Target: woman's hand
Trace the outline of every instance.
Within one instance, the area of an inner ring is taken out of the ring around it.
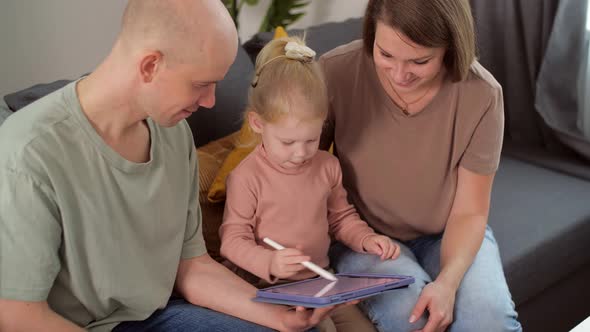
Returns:
[[[453,322],[453,314],[455,299],[456,289],[439,281],[434,281],[424,287],[410,317],[410,323],[415,322],[422,315],[427,308],[429,315],[428,322],[420,332],[444,332],[448,326]]]
[[[275,251],[273,256],[271,260],[270,269],[271,275],[277,278],[282,279],[286,279],[293,276],[302,270],[307,269],[300,263],[310,260],[310,257],[305,255],[298,249],[290,248]]]
[[[363,244],[363,248],[366,252],[374,254],[380,256],[381,260],[390,259],[396,259],[400,254],[400,246],[388,237],[383,235],[370,235],[364,239]]]

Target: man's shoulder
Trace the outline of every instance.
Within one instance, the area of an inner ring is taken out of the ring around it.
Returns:
[[[65,139],[72,134],[71,128],[76,127],[71,121],[70,113],[66,110],[67,106],[63,99],[61,89],[34,102],[7,118],[0,128],[0,166],[9,168],[26,165],[31,158],[37,158],[39,154],[55,155],[60,145],[58,142]]]

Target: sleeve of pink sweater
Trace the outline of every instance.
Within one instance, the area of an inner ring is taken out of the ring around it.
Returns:
[[[270,283],[274,283],[276,279],[270,275],[270,266],[273,252],[257,244],[255,239],[254,230],[256,223],[256,211],[257,199],[255,193],[255,188],[248,186],[243,178],[232,172],[227,178],[226,187],[226,199],[223,222],[220,228],[221,247],[220,254],[241,268],[249,272]]]
[[[332,155],[328,162],[328,172],[333,182],[333,186],[328,201],[328,219],[330,227],[330,231],[336,239],[355,251],[360,252],[365,252],[362,245],[363,241],[367,236],[375,234],[374,230],[364,221],[361,219],[353,205],[350,204],[347,199],[347,193],[342,184],[342,173],[339,161]]]

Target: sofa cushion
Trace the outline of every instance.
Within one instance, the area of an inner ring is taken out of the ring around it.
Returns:
[[[517,159],[503,155],[494,183],[489,221],[498,242],[507,278],[516,305],[522,304],[553,284],[558,282],[590,262],[590,207],[590,181],[560,173]]]
[[[208,201],[212,203],[220,203],[225,201],[226,195],[226,180],[230,172],[237,167],[240,162],[252,152],[255,147],[258,140],[256,135],[251,129],[247,120],[244,120],[240,130],[236,135],[237,139],[234,143],[234,147],[222,164],[209,189],[207,196]],[[274,32],[273,39],[288,37],[288,35],[282,27],[277,27]]]
[[[305,31],[306,44],[316,52],[318,57],[330,50],[336,47],[350,42],[357,39],[361,38],[362,32],[362,18],[355,18],[340,22],[323,24],[311,27],[307,29],[303,30],[296,29],[287,31],[289,36],[302,36]],[[260,50],[273,38],[273,32],[263,32],[255,35],[243,45],[244,48],[250,57],[253,63]]]
[[[207,201],[207,193],[213,181],[221,166],[223,161],[234,147],[235,134],[233,134],[209,143],[197,149],[199,164],[199,199],[202,215],[202,223],[203,235],[209,255],[216,260],[221,261],[220,250],[220,240],[218,232],[220,226],[222,222],[224,207],[223,203],[218,204]]]
[[[254,67],[247,54],[243,48],[239,47],[236,59],[224,79],[217,84],[216,95],[216,105],[211,109],[201,109],[190,117],[187,120],[192,130],[194,137],[196,146],[198,147],[228,135],[239,130],[242,124],[244,111],[247,104],[248,89],[254,72]]]
[[[240,164],[242,160],[250,154],[256,146],[258,139],[255,133],[251,130],[247,121],[244,122],[239,132],[232,134],[234,138],[232,150],[223,161],[206,195],[207,201],[214,203],[221,203],[225,201],[226,195],[226,180],[230,173],[232,171]]]
[[[8,107],[3,100],[0,100],[0,127],[6,119],[7,118],[12,114],[12,112]]]
[[[54,91],[63,87],[72,81],[69,80],[60,80],[48,83],[37,84],[28,88],[4,96],[4,100],[8,106],[12,111],[17,111],[22,108],[40,98]]]

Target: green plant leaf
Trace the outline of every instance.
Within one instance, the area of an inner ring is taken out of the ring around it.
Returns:
[[[306,3],[302,3],[296,4],[292,6],[292,9],[301,8],[306,6],[310,3],[308,2]]]
[[[242,8],[245,4],[250,6],[254,6],[258,5],[259,1],[260,0],[222,0],[223,5],[224,4],[231,16],[237,29],[239,28],[239,25],[238,18]]]
[[[259,30],[260,32],[267,31],[271,31],[278,26],[286,27],[295,22],[303,16],[304,16],[305,12],[293,10],[301,9],[309,4],[311,1],[301,0],[272,0],[272,1],[268,8]]]
[[[237,0],[222,0],[223,4],[224,4],[233,20],[237,30],[238,27],[238,22],[239,8],[237,5]]]

